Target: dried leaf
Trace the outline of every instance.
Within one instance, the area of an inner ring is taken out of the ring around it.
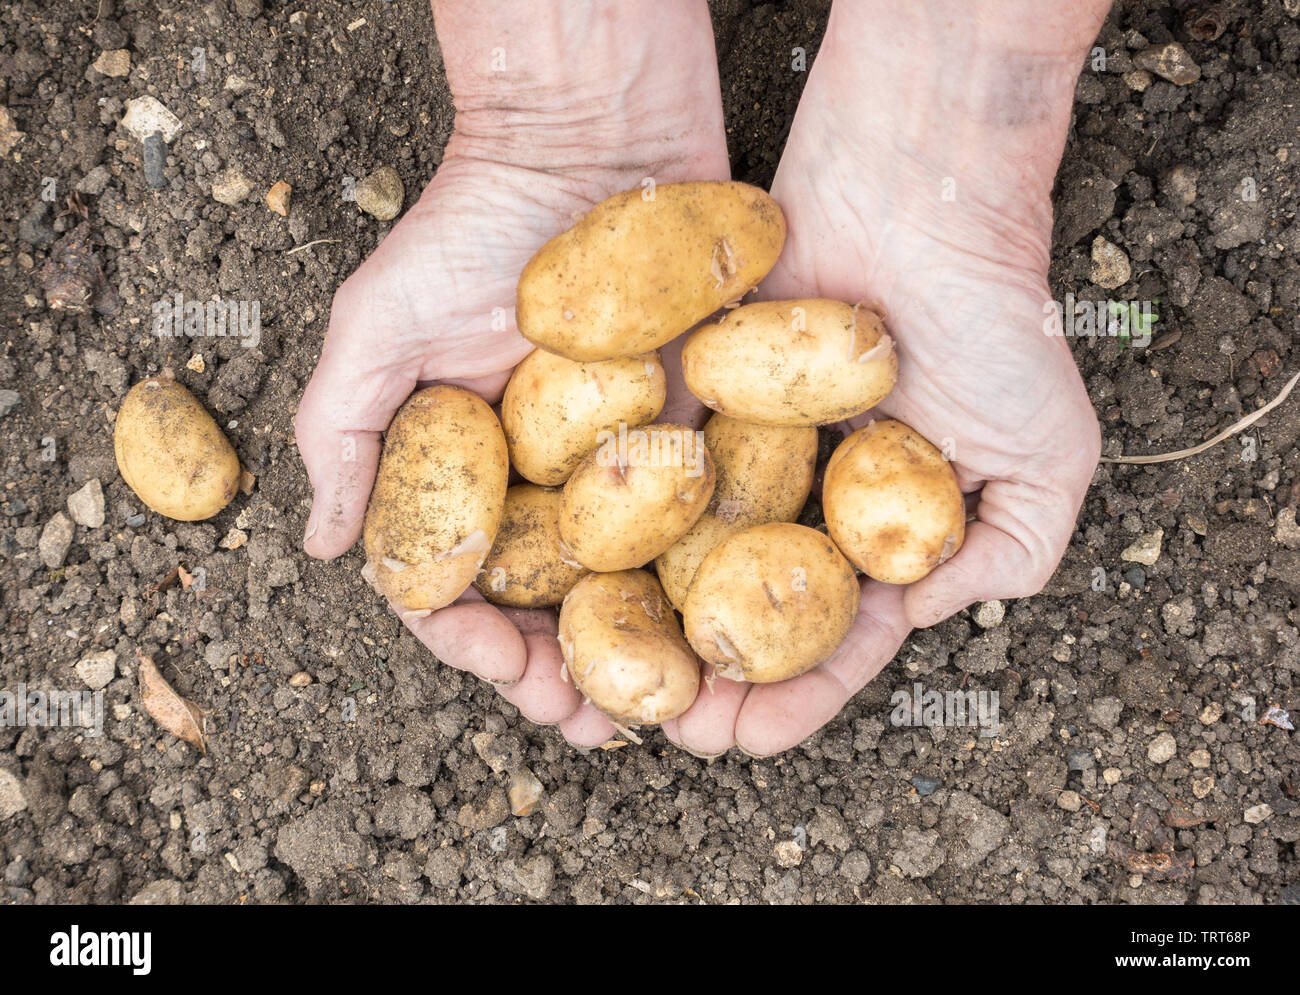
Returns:
[[[247,470],[241,467],[241,472],[239,486],[240,491],[245,495],[251,495],[255,485],[256,480],[256,476]]]
[[[187,571],[183,566],[178,566],[176,569],[183,590],[189,590],[194,582],[194,576]]]
[[[615,739],[610,739],[600,744],[599,748],[604,751],[609,751],[619,749],[630,745],[626,741]]]
[[[201,709],[191,701],[178,695],[165,680],[151,658],[139,652],[139,681],[144,709],[164,729],[198,749],[202,755],[207,753],[204,735],[205,718]]]

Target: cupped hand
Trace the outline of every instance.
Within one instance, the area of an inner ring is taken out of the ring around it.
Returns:
[[[513,165],[505,155],[485,155],[481,147],[451,140],[443,164],[420,198],[334,297],[325,345],[296,415],[296,439],[315,494],[303,544],[313,557],[333,558],[347,551],[359,537],[385,431],[393,415],[418,384],[434,381],[461,385],[496,403],[514,367],[532,349],[515,328],[513,307],[518,274],[536,249],[600,200],[651,175],[658,181],[726,178],[727,166],[719,129],[718,149],[657,162],[630,160],[604,166],[549,168]],[[442,662],[487,680],[534,722],[556,724],[575,745],[598,745],[613,729],[562,677],[554,611],[502,610],[485,602],[472,587],[456,604],[421,618],[403,618],[412,632]],[[698,420],[679,376],[671,379],[666,418]],[[679,371],[679,365],[665,349],[665,366]]]
[[[993,164],[979,172],[981,182],[952,184],[915,149],[888,141],[857,146],[819,90],[813,73],[771,191],[786,213],[790,235],[780,262],[759,290],[769,300],[817,296],[864,303],[883,315],[901,360],[897,386],[879,406],[841,427],[847,431],[877,417],[898,418],[944,450],[975,513],[960,551],[925,578],[903,588],[863,578],[861,608],[847,640],[831,658],[800,678],[759,686],[717,679],[686,714],[664,726],[671,740],[698,755],[714,756],[736,745],[751,755],[769,755],[795,746],[827,722],[891,660],[912,628],[933,625],[977,601],[1033,595],[1049,580],[1066,546],[1100,451],[1098,423],[1066,340],[1047,334],[1054,310],[1047,284],[1051,215],[1049,192],[1056,161],[1048,145],[1045,183]],[[944,145],[944,124],[933,122],[914,131]],[[1001,153],[974,147],[956,150],[969,162]]]

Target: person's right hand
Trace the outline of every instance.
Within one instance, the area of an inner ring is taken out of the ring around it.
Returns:
[[[611,92],[602,96],[541,89],[509,103],[468,69],[456,70],[450,37],[442,40],[459,115],[440,168],[420,198],[334,297],[325,345],[296,415],[296,439],[315,494],[303,544],[309,555],[331,559],[347,551],[360,535],[383,438],[392,416],[418,384],[435,381],[463,385],[495,404],[515,365],[532,349],[514,327],[515,290],[520,271],[536,249],[597,202],[650,176],[657,182],[729,178],[711,35],[704,10],[703,29],[671,44],[673,55],[650,51],[638,62],[635,41],[614,39],[621,62],[606,68],[591,56],[598,41],[573,43],[584,50],[581,72],[606,80]],[[539,723],[556,723],[575,745],[594,745],[608,738],[613,727],[562,678],[554,612],[503,611],[481,600],[473,588],[453,606],[405,623],[439,660],[492,682],[525,716]],[[537,58],[557,58],[546,37],[512,39],[504,27],[491,36],[509,45],[506,58],[528,66],[527,45],[538,46]],[[672,394],[664,418],[691,419],[685,389]],[[475,14],[456,9],[438,23],[440,35],[478,29],[454,21]],[[678,2],[656,16],[699,20],[700,11]],[[697,66],[700,45],[708,51],[706,64]],[[679,367],[665,348],[665,367]]]

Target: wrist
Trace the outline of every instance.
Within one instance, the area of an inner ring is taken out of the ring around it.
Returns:
[[[622,181],[726,178],[728,172],[715,51],[707,7],[702,0],[671,0],[575,4],[562,0],[521,3],[498,0],[470,4],[434,0],[435,18],[457,117],[446,155],[471,157],[551,172],[618,172]]]

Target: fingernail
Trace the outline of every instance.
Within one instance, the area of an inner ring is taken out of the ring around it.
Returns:
[[[314,510],[309,516],[303,538],[304,544],[312,538],[317,532],[316,514]]]
[[[697,752],[678,743],[679,748],[696,758],[705,761],[712,761],[724,756],[727,751],[711,754],[706,754]]]

